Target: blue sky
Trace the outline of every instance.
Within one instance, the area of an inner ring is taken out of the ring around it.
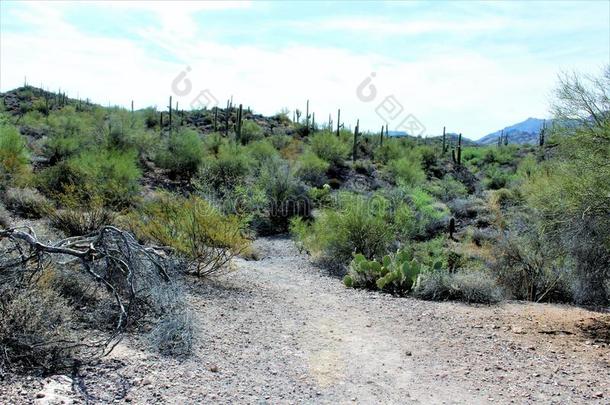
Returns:
[[[377,130],[385,120],[392,129],[399,129],[415,117],[425,135],[439,134],[443,126],[474,139],[531,116],[547,118],[552,90],[559,72],[575,70],[595,74],[610,62],[610,1],[578,2],[330,2],[88,2],[16,2],[4,0],[0,4],[0,90],[5,91],[22,84],[26,76],[30,84],[65,90],[72,96],[88,97],[102,104],[128,105],[133,98],[138,107],[150,105],[165,106],[170,94],[184,107],[226,102],[229,97],[267,115],[284,109],[303,109],[308,98],[318,121],[324,121],[340,107],[347,126],[359,119],[364,129]],[[172,82],[185,83],[175,78],[183,71],[192,91],[175,91]]]

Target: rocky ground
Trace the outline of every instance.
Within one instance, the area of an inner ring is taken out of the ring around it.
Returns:
[[[193,357],[181,360],[162,357],[147,349],[143,341],[126,339],[107,358],[85,367],[76,375],[41,378],[9,375],[0,381],[0,403],[7,403],[219,403],[513,403],[610,403],[610,316],[568,306],[511,302],[492,307],[423,301],[343,288],[339,280],[329,277],[299,254],[291,241],[284,238],[267,238],[256,241],[260,261],[237,260],[235,271],[213,280],[191,286],[188,292],[197,327],[198,338]]]

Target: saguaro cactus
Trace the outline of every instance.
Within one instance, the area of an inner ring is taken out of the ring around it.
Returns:
[[[539,146],[542,147],[544,146],[545,139],[546,125],[546,120],[544,120],[543,123],[542,127],[540,131],[539,138]]]
[[[454,236],[455,230],[455,219],[456,218],[452,217],[449,222],[448,229],[449,235],[451,240],[455,240]]]
[[[169,126],[170,132],[171,134],[172,126],[172,96],[170,96],[169,99]]]
[[[452,159],[455,164],[460,165],[461,165],[461,150],[462,152],[461,141],[462,136],[461,132],[458,136],[458,142],[456,148],[457,149],[452,149]]]
[[[340,115],[341,110],[339,108],[338,110],[337,126],[336,133],[337,137],[339,137],[340,133],[341,124]]]
[[[355,163],[357,152],[357,147],[359,132],[359,120],[358,118],[357,123],[354,132],[353,148],[352,155],[352,159]]]
[[[241,105],[240,103],[237,117],[236,130],[236,141],[239,142],[241,141],[242,127],[242,114],[243,112],[242,107],[242,103]]]
[[[446,139],[446,128],[444,125],[443,129],[442,144],[442,155],[444,156],[446,152],[447,148]]]
[[[307,100],[306,105],[306,113],[305,117],[306,123],[305,125],[306,129],[306,133],[309,133],[309,124],[310,120],[309,107],[309,100]]]
[[[230,113],[231,105],[229,100],[227,100],[227,107],[225,111],[225,136],[228,137],[229,133],[229,125]]]
[[[381,128],[380,137],[379,146],[381,147],[383,144],[384,125],[383,124]]]
[[[457,156],[457,164],[460,165],[461,165],[462,146],[461,144],[462,142],[462,135],[460,132],[458,136]]]
[[[217,130],[217,126],[218,110],[218,106],[215,106],[214,109],[213,127],[214,132],[218,131]]]

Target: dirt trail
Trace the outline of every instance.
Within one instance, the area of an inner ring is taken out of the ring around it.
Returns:
[[[141,341],[126,341],[108,358],[83,370],[82,383],[94,403],[118,402],[149,403],[362,403],[557,403],[610,403],[610,349],[606,341],[587,336],[578,327],[608,316],[566,306],[511,303],[492,307],[430,302],[344,288],[339,280],[327,276],[298,253],[293,243],[287,238],[263,238],[254,244],[262,257],[257,261],[236,260],[237,270],[214,281],[193,286],[188,293],[198,328],[199,337],[194,356],[182,361],[161,357],[145,349]],[[14,395],[26,402],[32,402],[44,381],[12,381]],[[83,394],[74,394],[70,398],[82,403]]]

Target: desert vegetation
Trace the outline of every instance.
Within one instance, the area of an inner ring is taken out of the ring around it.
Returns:
[[[103,107],[29,86],[2,94],[0,121],[0,368],[18,370],[40,369],[48,371],[108,352],[125,333],[147,334],[161,353],[187,356],[193,344],[192,319],[180,292],[185,284],[229,270],[234,256],[252,257],[250,242],[258,236],[290,233],[299,248],[349,288],[363,288],[399,296],[493,304],[505,299],[571,303],[607,307],[610,295],[610,111],[610,69],[598,78],[562,77],[554,99],[555,125],[544,129],[537,144],[520,146],[501,141],[492,146],[476,146],[445,135],[426,139],[351,132],[340,121],[336,127],[315,125],[309,114],[292,121],[283,113],[269,119],[237,106],[189,111]]]

